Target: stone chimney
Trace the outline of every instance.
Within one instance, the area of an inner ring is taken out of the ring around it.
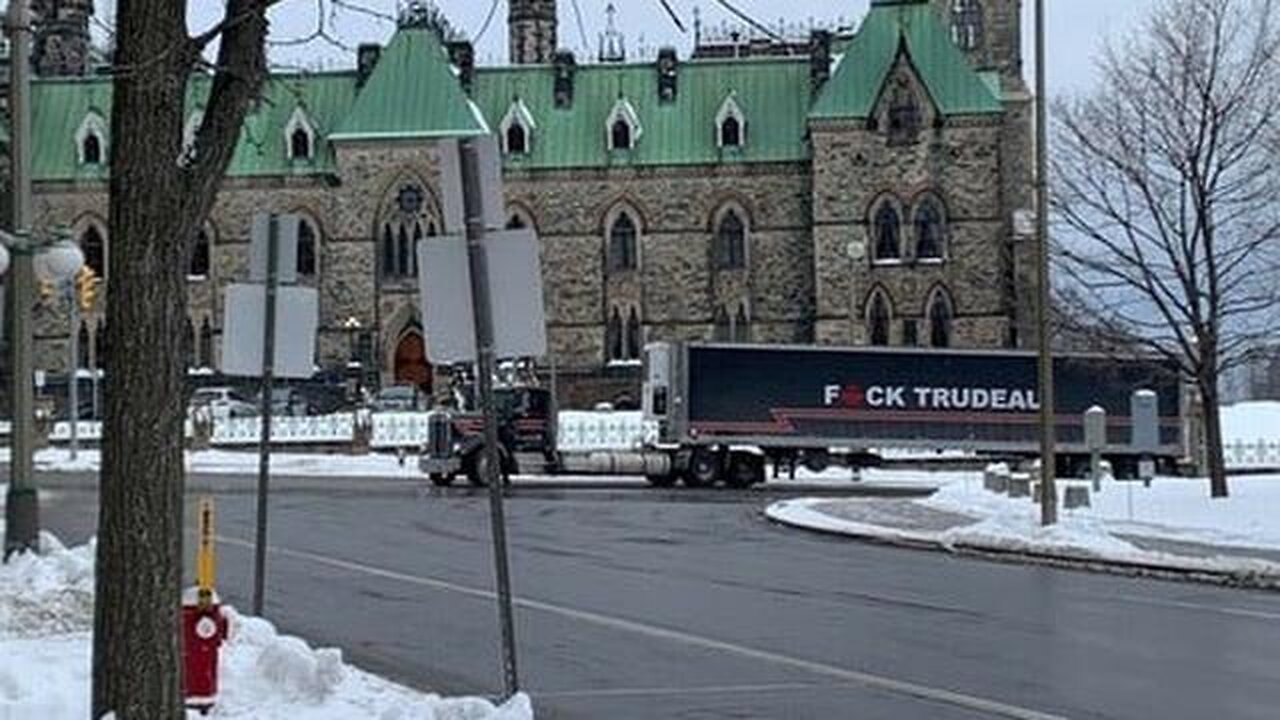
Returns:
[[[36,74],[42,76],[78,76],[86,74],[89,65],[90,45],[89,22],[94,10],[93,0],[31,0],[34,25],[34,33],[32,49],[33,66]]]
[[[562,50],[556,53],[554,61],[554,103],[557,108],[568,108],[573,105],[574,91],[574,82],[576,71],[576,60],[572,51]]]
[[[811,33],[810,46],[810,68],[811,90],[815,95],[819,92],[830,78],[832,62],[832,35],[830,31],[824,30],[816,30]]]
[[[557,9],[555,0],[509,0],[509,59],[512,64],[546,64],[552,62],[557,48]]]
[[[675,48],[669,47],[664,47],[660,49],[657,61],[658,87],[659,99],[661,103],[670,103],[675,101],[678,93],[678,60]]]
[[[464,92],[470,95],[474,84],[475,74],[475,53],[473,43],[464,40],[451,42],[448,47],[449,54],[451,62],[458,72],[458,78]]]
[[[365,43],[359,45],[357,49],[357,88],[362,88],[373,72],[380,58],[382,47],[375,43]]]

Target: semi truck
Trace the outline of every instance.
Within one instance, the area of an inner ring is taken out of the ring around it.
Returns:
[[[760,345],[662,341],[645,346],[642,394],[643,416],[657,431],[642,447],[575,457],[554,450],[554,422],[543,422],[542,410],[555,415],[549,398],[532,390],[521,412],[505,412],[500,420],[504,469],[515,470],[515,446],[542,448],[551,470],[645,475],[654,486],[748,486],[765,481],[768,467],[821,469],[835,463],[856,468],[879,463],[882,449],[963,450],[978,456],[1006,459],[1030,458],[1038,455],[1040,431],[1035,353],[1017,351]],[[1102,453],[1120,475],[1133,474],[1144,457],[1169,470],[1186,456],[1183,384],[1176,366],[1162,360],[1061,353],[1054,362],[1056,432],[1059,470],[1070,474],[1087,465],[1090,451],[1085,442],[1084,412],[1095,405],[1106,411],[1106,438]],[[483,443],[475,413],[433,415],[431,439],[424,448],[420,466],[436,480],[462,471],[473,477]],[[1134,446],[1134,394],[1154,395],[1155,441]]]

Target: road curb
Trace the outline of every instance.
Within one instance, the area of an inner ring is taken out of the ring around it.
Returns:
[[[920,537],[884,535],[816,526],[770,514],[766,508],[760,512],[763,518],[775,525],[833,537],[840,537],[857,542],[921,551],[936,552],[1009,564],[1034,565],[1130,577],[1136,577],[1274,592],[1280,592],[1280,575],[1253,572],[1223,571],[1166,564],[1105,559],[1077,554],[1051,554],[1020,550],[1010,550],[966,543],[945,543]]]

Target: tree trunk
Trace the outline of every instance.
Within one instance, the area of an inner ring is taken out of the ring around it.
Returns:
[[[186,241],[193,229],[181,194],[177,158],[181,148],[187,68],[162,52],[187,36],[181,3],[152,1],[120,4],[117,63],[125,69],[146,63],[146,72],[120,71],[113,84],[109,226],[110,285],[106,306],[105,417],[102,454],[95,607],[93,718],[114,711],[118,720],[183,718],[178,625],[181,585],[184,472],[182,439],[186,392],[181,341],[186,320]]]
[[[1212,498],[1226,498],[1229,494],[1226,471],[1220,412],[1219,394],[1216,373],[1212,376],[1199,378],[1198,384],[1203,402],[1206,463],[1210,481]]]

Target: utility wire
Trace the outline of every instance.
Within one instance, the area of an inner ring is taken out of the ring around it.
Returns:
[[[660,3],[681,33],[686,33],[687,31],[685,26],[670,4],[668,0],[659,0]]]
[[[500,0],[493,0],[487,15],[481,27],[474,37],[472,42],[477,45],[479,44],[481,39],[485,34],[489,28],[496,14]]]
[[[778,40],[784,39],[777,33],[728,2],[728,0],[715,0],[715,2],[746,23],[772,38]]]
[[[575,14],[576,22],[579,31],[582,44],[582,49],[584,53],[589,53],[591,45],[588,39],[582,14],[578,0],[572,0],[572,6]]]

